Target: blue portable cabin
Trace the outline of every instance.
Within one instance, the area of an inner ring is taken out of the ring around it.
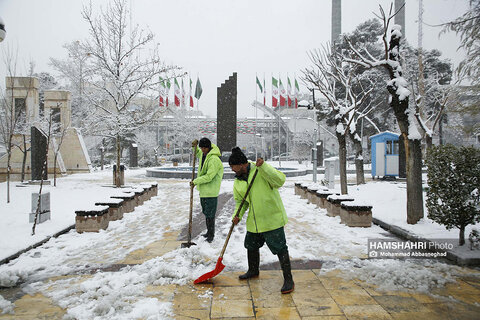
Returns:
[[[371,148],[372,168],[371,173],[373,178],[377,177],[394,176],[394,177],[399,175],[399,139],[400,135],[392,132],[386,131],[369,137],[371,144]]]

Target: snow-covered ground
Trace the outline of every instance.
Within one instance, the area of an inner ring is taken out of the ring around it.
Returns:
[[[161,314],[168,318],[172,311],[171,304],[146,295],[145,288],[149,285],[186,284],[214,268],[229,228],[234,208],[234,200],[229,200],[218,217],[215,240],[209,245],[201,236],[192,240],[198,245],[187,249],[180,248],[140,264],[126,267],[116,272],[99,271],[87,277],[83,275],[86,270],[118,263],[130,252],[144,247],[154,241],[161,240],[165,231],[182,229],[188,221],[189,191],[188,180],[146,178],[144,169],[126,171],[127,185],[149,180],[159,182],[159,194],[119,221],[111,222],[107,230],[96,233],[78,234],[73,230],[57,238],[52,238],[45,244],[0,267],[0,286],[13,286],[23,282],[23,289],[30,293],[41,292],[67,311],[69,316],[80,319],[143,318]],[[461,268],[433,260],[366,260],[368,238],[384,238],[389,235],[377,225],[370,228],[349,228],[339,223],[340,217],[328,217],[325,210],[317,208],[294,194],[294,181],[311,180],[311,176],[289,178],[280,191],[290,221],[285,228],[291,259],[296,260],[320,260],[324,262],[322,270],[342,269],[345,275],[365,280],[390,290],[409,289],[428,292],[432,288],[454,280],[454,276],[462,272]],[[111,171],[88,173],[59,178],[57,187],[45,187],[51,193],[52,220],[38,225],[36,236],[30,236],[31,226],[28,222],[31,193],[38,190],[38,186],[12,187],[12,202],[5,206],[6,183],[0,184],[0,253],[5,257],[74,223],[74,212],[77,207],[109,197],[115,190],[107,186],[111,180]],[[405,209],[405,190],[402,184],[375,181],[360,187],[350,187],[350,193],[356,198],[362,198],[374,205],[374,216],[407,228]],[[227,271],[245,270],[247,266],[243,244],[245,224],[241,223],[234,230],[223,260]],[[442,238],[456,237],[458,233],[447,231],[425,219],[417,226],[412,226],[416,233]],[[277,260],[265,246],[261,249],[261,264],[268,264]],[[233,180],[224,180],[220,192],[232,192]],[[0,309],[12,309],[11,305],[0,296]],[[61,275],[69,276],[48,281],[44,280]],[[281,163],[285,167],[295,167],[295,163]],[[197,192],[194,205],[200,206]]]

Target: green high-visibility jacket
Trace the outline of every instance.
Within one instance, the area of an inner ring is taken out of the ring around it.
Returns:
[[[244,204],[240,212],[239,217],[241,219],[248,208],[248,215],[246,223],[247,231],[254,233],[261,233],[277,229],[286,225],[288,220],[284,206],[278,190],[285,182],[285,174],[284,174],[265,162],[260,167],[256,167],[254,162],[250,162],[250,170],[248,180],[249,185],[256,170],[259,170]],[[247,190],[247,182],[239,179],[235,179],[233,188],[234,198],[236,202],[235,215]]]
[[[221,156],[220,149],[216,145],[212,143],[212,147],[206,156],[206,157],[203,161],[203,154],[200,148],[197,148],[197,156],[199,159],[199,169],[197,177],[193,182],[197,188],[201,197],[218,197],[219,192],[224,169],[220,157]]]

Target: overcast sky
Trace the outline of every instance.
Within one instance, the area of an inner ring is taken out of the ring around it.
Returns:
[[[165,62],[178,65],[191,73],[195,81],[198,73],[203,87],[203,94],[200,100],[200,110],[211,116],[216,116],[216,88],[234,72],[238,72],[238,116],[254,116],[254,108],[250,106],[256,95],[255,74],[262,80],[265,73],[268,95],[271,89],[271,75],[280,76],[286,87],[287,77],[297,76],[303,92],[307,90],[300,82],[301,70],[309,65],[307,51],[318,48],[331,39],[331,0],[131,0],[132,18],[133,22],[149,28],[155,35]],[[65,43],[85,38],[88,34],[86,23],[81,18],[81,10],[84,0],[0,0],[0,15],[6,24],[7,36],[0,46],[18,47],[20,61],[24,71],[30,59],[36,62],[36,72],[46,71],[54,73],[48,65],[49,57],[65,58],[66,52],[61,46]],[[373,12],[378,13],[378,4],[388,8],[391,1],[379,0],[342,0],[342,32],[351,32],[359,23],[374,17]],[[424,23],[438,24],[450,21],[467,11],[469,0],[424,0]],[[456,34],[448,34],[438,37],[440,28],[424,26],[424,47],[428,49],[437,48],[457,66],[465,54],[456,50],[459,42]],[[417,45],[418,23],[418,0],[406,0],[406,38],[413,45]],[[4,87],[5,69],[2,61],[0,68],[1,86]],[[105,6],[108,0],[94,0],[94,7]],[[270,98],[267,94],[267,104],[271,104]]]

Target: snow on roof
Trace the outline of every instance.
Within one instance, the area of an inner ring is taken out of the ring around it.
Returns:
[[[400,135],[399,133],[395,133],[390,131],[383,131],[385,132],[381,132],[377,134],[370,136],[369,139],[371,139],[378,136],[386,134],[396,135],[395,136],[399,137]]]

